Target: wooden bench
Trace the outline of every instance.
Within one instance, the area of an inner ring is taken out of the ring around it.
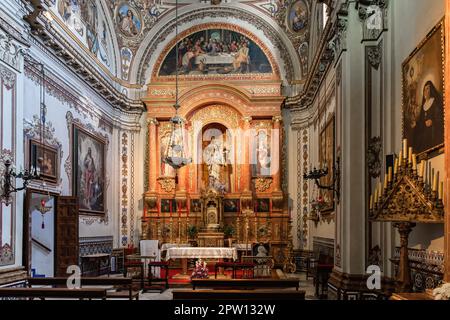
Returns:
[[[5,298],[26,298],[33,299],[35,298],[43,300],[47,298],[62,299],[89,299],[87,300],[95,299],[99,299],[106,300],[106,289],[90,288],[77,289],[59,288],[0,288],[0,297]]]
[[[248,290],[255,289],[290,288],[296,288],[297,292],[299,289],[299,279],[192,279],[191,282],[194,291],[197,288],[206,288],[229,289],[246,289]]]
[[[173,290],[173,300],[251,300],[305,300],[305,291],[289,291],[267,290],[257,290],[253,291],[245,290]]]
[[[126,298],[139,300],[139,291],[133,290],[132,282],[132,278],[120,278],[110,277],[106,278],[90,277],[81,277],[81,287],[90,286],[111,286],[118,287],[123,290],[116,291],[114,292],[106,290],[106,297],[109,299],[121,299]],[[28,278],[27,283],[29,287],[36,286],[67,287],[67,278],[63,277],[56,277],[54,278]]]

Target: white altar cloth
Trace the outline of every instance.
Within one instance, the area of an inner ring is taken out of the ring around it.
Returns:
[[[184,248],[171,248],[167,250],[166,260],[175,259],[203,259],[207,258],[216,259],[230,259],[237,260],[238,257],[236,248],[207,247],[186,247]]]

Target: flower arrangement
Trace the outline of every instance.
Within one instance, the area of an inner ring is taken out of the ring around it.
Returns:
[[[450,283],[446,283],[439,287],[433,290],[433,295],[435,300],[450,300]]]
[[[206,262],[205,262],[200,259],[196,262],[196,263],[195,267],[191,276],[191,279],[205,279],[209,278],[208,274],[208,270]]]

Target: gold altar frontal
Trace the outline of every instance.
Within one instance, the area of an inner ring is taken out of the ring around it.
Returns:
[[[292,256],[291,222],[285,180],[287,163],[283,142],[286,138],[282,121],[282,106],[285,98],[282,94],[280,73],[273,57],[269,56],[274,73],[267,75],[245,75],[246,81],[239,75],[196,76],[180,75],[179,116],[184,119],[183,128],[184,146],[188,157],[192,157],[192,163],[176,171],[162,161],[168,146],[172,128],[169,119],[175,115],[174,105],[176,97],[171,93],[175,85],[175,78],[159,76],[155,68],[147,94],[143,101],[148,108],[147,121],[148,128],[146,165],[146,190],[143,196],[144,212],[142,219],[143,238],[157,240],[161,243],[189,243],[193,246],[221,247],[228,243],[247,244],[264,243],[270,246],[269,255],[273,256],[276,264],[293,269]]]

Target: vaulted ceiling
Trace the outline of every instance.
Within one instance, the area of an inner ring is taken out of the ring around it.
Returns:
[[[161,60],[167,46],[176,36],[176,4],[174,0],[22,0],[34,6],[39,15],[28,18],[34,33],[39,36],[64,60],[82,75],[89,78],[100,90],[113,91],[111,99],[119,99],[124,94],[137,100],[138,92],[150,82],[153,68],[157,61]],[[324,30],[322,1],[307,0],[178,0],[178,28],[180,33],[187,32],[197,25],[208,24],[237,26],[264,44],[277,62],[286,95],[292,97],[300,95],[311,68],[312,58],[316,51],[321,34]]]

